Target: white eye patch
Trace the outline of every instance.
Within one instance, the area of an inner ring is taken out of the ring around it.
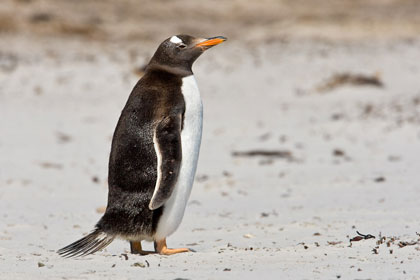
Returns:
[[[183,43],[183,42],[180,38],[176,36],[172,36],[170,40],[170,42],[175,43],[173,44]]]

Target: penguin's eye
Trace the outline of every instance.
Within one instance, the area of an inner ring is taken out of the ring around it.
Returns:
[[[179,47],[177,48],[184,49],[187,47],[185,44],[181,44],[177,46]]]

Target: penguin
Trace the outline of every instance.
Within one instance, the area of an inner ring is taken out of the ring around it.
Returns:
[[[226,37],[198,38],[187,35],[175,35],[162,42],[146,67],[144,76],[135,85],[121,114],[113,136],[109,161],[108,184],[108,200],[106,211],[90,234],[57,251],[61,256],[70,257],[82,256],[94,253],[106,247],[116,238],[130,241],[131,253],[144,255],[151,253],[169,255],[191,251],[186,248],[168,249],[165,239],[176,231],[182,220],[188,199],[192,188],[198,160],[202,133],[203,109],[200,94],[192,70],[193,63],[204,51],[225,41]],[[142,251],[141,241],[154,242],[154,251]]]

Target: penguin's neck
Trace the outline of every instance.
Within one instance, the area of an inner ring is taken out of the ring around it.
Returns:
[[[147,70],[152,71],[160,71],[167,72],[174,75],[181,77],[185,77],[193,75],[192,69],[189,67],[178,67],[162,64],[155,62],[153,60],[147,65]]]

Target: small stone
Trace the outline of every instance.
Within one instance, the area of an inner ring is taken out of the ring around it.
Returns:
[[[130,266],[137,267],[145,268],[147,266],[145,264],[138,262],[135,263]]]
[[[386,179],[383,177],[377,177],[377,179],[376,177],[374,181],[379,183],[380,182],[384,182]]]
[[[222,271],[231,271],[231,269],[230,268],[226,268]]]

